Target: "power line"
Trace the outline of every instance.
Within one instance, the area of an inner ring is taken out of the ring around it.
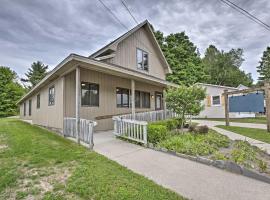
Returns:
[[[106,3],[105,5],[104,2],[101,0],[98,0],[105,8],[114,18],[118,23],[126,29],[129,30],[129,28],[124,24],[120,21],[120,20],[107,5],[106,7]]]
[[[128,12],[135,22],[135,23],[139,24],[135,17],[134,16],[131,12],[126,3],[125,0],[121,0],[121,2]]]
[[[265,28],[266,30],[270,31],[270,26],[247,11],[234,3],[228,0],[220,0],[220,1],[237,11],[243,15],[247,17],[253,21],[254,22]]]
[[[106,5],[102,0],[98,0],[106,9],[115,19],[118,23],[129,31],[129,29],[126,25],[122,23],[120,19],[115,15],[111,9],[107,6]],[[136,35],[134,35],[134,38],[145,47],[151,52],[150,47],[147,47],[149,46],[145,44],[136,37]]]

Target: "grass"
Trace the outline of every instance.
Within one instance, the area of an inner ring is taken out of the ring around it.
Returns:
[[[230,122],[234,122],[247,123],[265,124],[267,123],[266,121],[266,117],[256,117],[254,118],[230,118]],[[223,118],[200,118],[200,120],[218,121],[225,121],[225,119]]]
[[[270,143],[270,133],[263,129],[249,128],[238,127],[234,126],[230,126],[218,125],[217,127],[230,131],[231,131],[244,136],[258,140],[263,142]]]
[[[46,130],[14,119],[0,119],[0,199],[23,199],[27,198],[34,199],[93,199],[97,200],[102,199],[185,199],[173,192],[158,185],[144,177],[139,175],[100,155]]]

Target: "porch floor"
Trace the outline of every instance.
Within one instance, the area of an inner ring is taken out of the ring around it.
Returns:
[[[155,182],[184,196],[191,199],[214,200],[218,199],[222,200],[233,199],[237,200],[270,199],[270,184],[262,182],[249,178],[195,162],[185,159],[159,152],[120,140],[115,138],[112,131],[107,131],[105,132],[98,132],[94,134],[94,150],[99,153],[139,174],[149,178]]]

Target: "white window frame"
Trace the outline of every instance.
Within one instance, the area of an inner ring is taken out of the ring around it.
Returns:
[[[211,106],[221,106],[221,95],[211,95]],[[213,97],[216,97],[219,96],[220,103],[218,104],[213,104]]]

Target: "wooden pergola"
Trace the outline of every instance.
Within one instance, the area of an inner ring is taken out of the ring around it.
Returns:
[[[223,94],[224,96],[225,102],[225,112],[226,126],[228,126],[230,125],[229,114],[229,104],[228,97],[229,95],[240,94],[245,94],[254,92],[259,91],[264,91],[265,95],[266,109],[267,127],[267,131],[270,132],[270,83],[265,81],[264,86],[253,88],[241,90],[234,91],[230,91],[230,92],[226,89]]]

